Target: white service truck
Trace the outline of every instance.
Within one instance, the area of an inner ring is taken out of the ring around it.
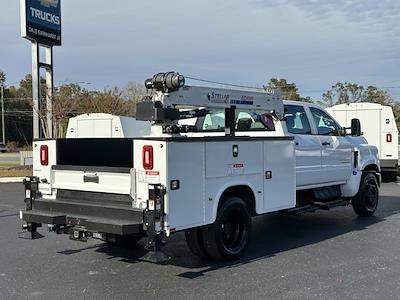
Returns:
[[[170,233],[185,231],[186,241],[191,251],[197,255],[218,260],[233,260],[241,256],[245,250],[251,234],[252,216],[275,212],[289,213],[298,215],[320,209],[328,210],[336,206],[352,205],[356,214],[363,217],[373,215],[378,205],[380,178],[380,168],[376,147],[368,145],[360,133],[359,121],[353,120],[352,135],[348,135],[327,112],[315,105],[307,103],[283,101],[279,91],[268,92],[192,86],[184,85],[184,76],[172,72],[156,74],[144,84],[153,93],[137,105],[137,119],[152,122],[151,133],[148,137],[103,139],[99,138],[77,139],[37,140],[33,141],[34,161],[34,176],[25,179],[26,210],[21,211],[22,226],[31,239],[41,237],[36,228],[47,223],[51,232],[69,234],[72,240],[86,241],[90,237],[112,242],[127,240],[134,242],[146,236],[148,252],[144,259],[155,262],[164,262],[169,258],[160,250]]]
[[[361,103],[339,104],[326,109],[342,126],[349,127],[353,118],[359,119],[363,130],[363,135],[370,145],[375,145],[378,150],[382,175],[383,180],[392,181],[396,181],[399,169],[399,148],[398,137],[399,133],[393,112],[392,107],[374,103],[369,103],[359,102]]]

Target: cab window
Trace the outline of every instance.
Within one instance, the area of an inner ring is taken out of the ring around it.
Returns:
[[[339,135],[339,127],[335,121],[326,113],[318,108],[310,107],[310,110],[317,128],[317,131],[319,135]]]
[[[274,121],[273,117],[268,113],[264,113],[259,111],[251,110],[243,110],[237,109],[235,113],[236,123],[236,131],[256,131],[260,130],[273,131],[275,130]],[[211,110],[205,117],[201,117],[197,119],[195,127],[197,131],[224,131],[225,125],[225,114],[224,110]]]
[[[285,105],[284,111],[284,115],[288,132],[294,134],[312,134],[310,124],[303,106],[295,105]]]

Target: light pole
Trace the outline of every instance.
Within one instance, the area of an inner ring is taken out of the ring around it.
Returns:
[[[5,130],[4,113],[4,83],[6,78],[4,73],[0,71],[0,75],[1,93],[1,110],[2,124],[2,142],[4,146],[5,144]]]

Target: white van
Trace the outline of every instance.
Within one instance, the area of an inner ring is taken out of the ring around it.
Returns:
[[[391,107],[373,103],[365,103],[340,104],[327,109],[327,110],[343,127],[350,127],[351,123],[351,119],[356,118],[360,120],[362,131],[369,144],[374,145],[378,148],[381,167],[383,178],[390,181],[396,181],[398,170],[399,149],[398,140],[398,134],[399,134],[394,115]]]

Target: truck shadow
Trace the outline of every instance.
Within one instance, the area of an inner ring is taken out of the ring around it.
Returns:
[[[299,217],[281,214],[264,215],[253,218],[252,239],[244,256],[238,261],[226,263],[216,263],[212,261],[199,258],[191,253],[187,247],[183,233],[178,233],[172,236],[164,248],[164,252],[172,258],[167,264],[189,269],[177,275],[184,278],[193,279],[203,276],[207,273],[222,268],[232,268],[276,255],[282,252],[307,246],[334,238],[350,232],[360,231],[385,220],[392,215],[400,213],[400,199],[396,197],[381,196],[381,201],[376,216],[368,218],[361,218],[356,216],[351,207],[334,209],[328,212],[323,211],[304,215]],[[108,258],[133,263],[141,262],[141,258],[146,252],[143,247],[144,243],[142,242],[132,249],[124,248],[105,244],[97,245],[96,251],[106,254]]]

